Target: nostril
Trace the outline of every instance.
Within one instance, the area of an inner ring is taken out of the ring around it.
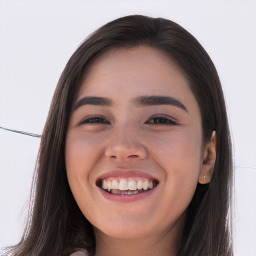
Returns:
[[[139,156],[137,155],[132,155],[128,156],[128,158],[137,158]]]
[[[105,150],[105,156],[110,158],[114,160],[118,159],[122,160],[135,159],[142,159],[146,158],[147,154],[147,151],[145,147],[141,144],[133,142],[126,143],[116,142],[117,143],[112,142]]]
[[[115,155],[111,155],[110,158],[113,159],[118,159],[116,158],[125,159],[134,159],[139,158],[139,156],[135,154],[133,155],[123,156],[119,156],[119,157]]]

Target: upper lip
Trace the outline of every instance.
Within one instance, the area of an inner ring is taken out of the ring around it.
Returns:
[[[130,170],[132,169],[126,170],[128,169],[124,170],[124,169],[122,170],[112,170],[103,174],[96,179],[96,183],[97,182],[100,180],[102,180],[111,177],[129,178],[130,177],[141,177],[146,178],[150,180],[153,180],[158,181],[158,179],[150,174],[149,173],[138,170]]]

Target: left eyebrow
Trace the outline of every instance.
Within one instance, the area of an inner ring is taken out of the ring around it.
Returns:
[[[139,96],[141,97],[137,97],[131,101],[139,107],[149,106],[160,105],[170,105],[175,106],[187,112],[188,112],[187,108],[185,106],[182,102],[177,99],[173,97],[165,96]]]

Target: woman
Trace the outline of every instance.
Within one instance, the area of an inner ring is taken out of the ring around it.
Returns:
[[[174,22],[159,18],[151,18],[137,15],[120,18],[104,25],[83,42],[70,59],[61,76],[54,95],[46,124],[42,136],[36,179],[35,201],[30,212],[31,216],[21,242],[11,251],[11,255],[94,255],[106,256],[115,254],[122,256],[134,254],[145,255],[233,255],[229,211],[232,181],[232,169],[231,146],[225,104],[219,79],[214,65],[206,52],[193,36]]]

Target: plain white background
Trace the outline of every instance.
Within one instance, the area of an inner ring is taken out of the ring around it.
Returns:
[[[177,1],[150,0],[140,1],[127,0],[123,1],[84,1],[80,0],[66,1],[24,1],[0,0],[0,126],[41,134],[46,119],[52,95],[59,77],[68,59],[83,39],[97,28],[110,20],[126,15],[135,14],[141,14],[157,17],[164,17],[175,21],[184,27],[196,37],[208,52],[215,64],[220,75],[227,104],[234,145],[235,175],[235,256],[256,256],[256,142],[256,98],[256,1],[187,1],[183,0]],[[18,242],[24,227],[28,204],[34,167],[36,160],[40,139],[29,137],[0,130],[0,247]]]

